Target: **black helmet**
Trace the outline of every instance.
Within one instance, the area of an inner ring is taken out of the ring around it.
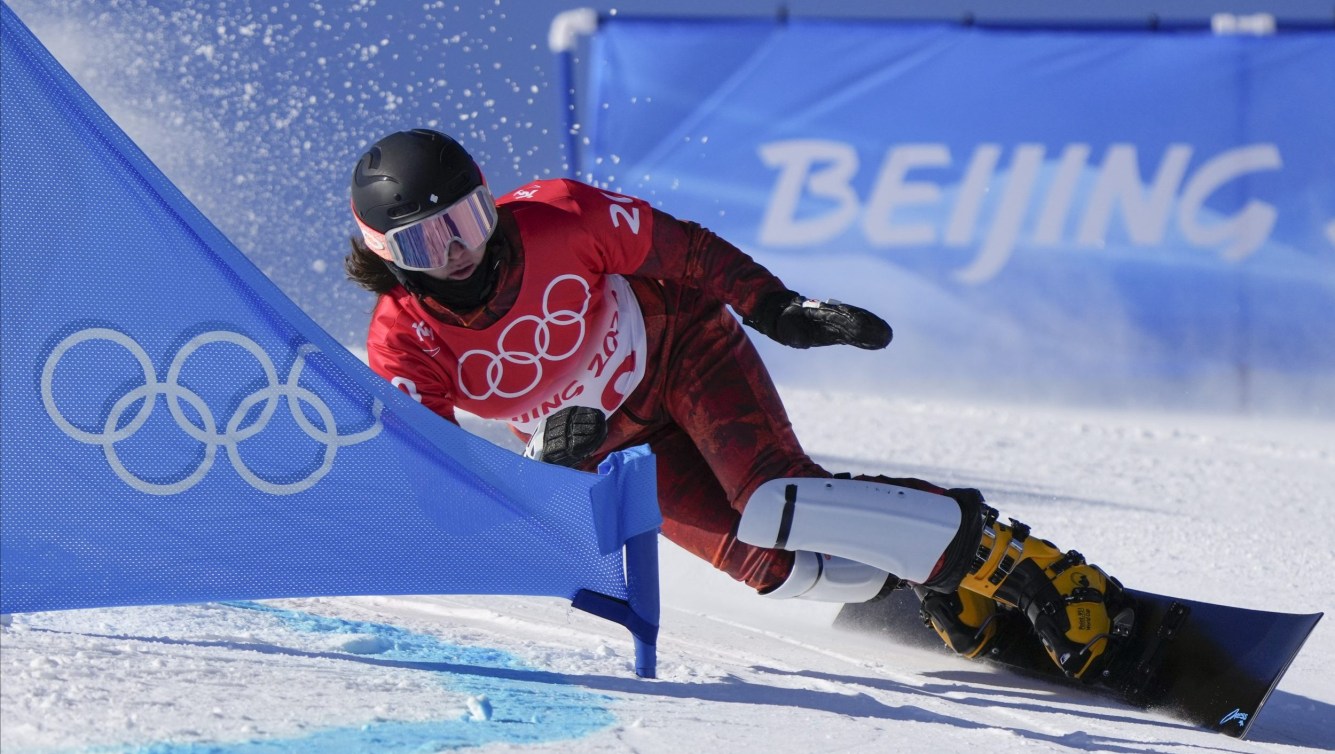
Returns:
[[[352,208],[360,223],[380,233],[415,222],[458,200],[485,182],[479,167],[469,154],[457,141],[442,133],[424,129],[415,129],[391,134],[376,142],[359,160],[353,174],[351,185]]]

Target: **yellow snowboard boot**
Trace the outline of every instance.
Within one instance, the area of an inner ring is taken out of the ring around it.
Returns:
[[[991,598],[962,589],[952,593],[935,592],[918,587],[915,591],[920,600],[920,614],[926,624],[936,632],[950,649],[967,658],[975,658],[989,648],[996,637],[1001,620],[1006,617],[998,615],[997,602]]]
[[[995,522],[995,511],[988,513],[976,556],[959,589],[1016,608],[1027,617],[1052,660],[1070,676],[1085,678],[1100,669],[1114,639],[1130,634],[1133,613],[1124,603],[1121,585],[1075,551],[1063,552],[1050,542],[1030,536],[1028,527],[1012,518],[1009,525]]]

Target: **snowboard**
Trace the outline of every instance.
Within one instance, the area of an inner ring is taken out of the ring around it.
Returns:
[[[1091,682],[1066,676],[1045,653],[1035,633],[1016,632],[983,658],[988,662],[999,664],[1019,672],[1121,699],[1125,702],[1234,737],[1244,738],[1270,695],[1323,614],[1292,614],[1240,608],[1126,589],[1135,602],[1135,625],[1104,673]],[[941,638],[919,617],[919,601],[911,589],[898,589],[867,603],[846,604],[835,618],[834,627],[882,635],[898,644],[936,647],[948,652]]]

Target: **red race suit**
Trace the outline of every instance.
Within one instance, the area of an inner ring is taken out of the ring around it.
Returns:
[[[830,476],[803,452],[765,367],[735,316],[726,307],[748,314],[765,294],[786,288],[781,281],[741,251],[704,228],[652,209],[646,202],[566,179],[532,182],[498,199],[499,223],[486,255],[502,255],[496,289],[479,308],[455,311],[398,286],[379,298],[368,333],[368,361],[374,370],[438,414],[454,422],[456,407],[483,418],[505,421],[525,437],[543,417],[572,404],[599,408],[609,416],[607,441],[581,468],[592,469],[607,452],[647,443],[656,456],[660,504],[667,538],[761,592],[780,585],[791,568],[793,553],[749,546],[734,537],[741,508],[754,489],[769,479],[792,476]]]

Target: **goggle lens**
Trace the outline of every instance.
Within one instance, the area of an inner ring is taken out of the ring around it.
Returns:
[[[394,229],[385,234],[385,244],[392,260],[400,268],[412,270],[426,270],[444,267],[448,264],[451,244],[457,242],[469,250],[475,250],[485,244],[495,229],[498,217],[494,199],[486,186],[479,186],[468,194],[448,207],[414,224]]]

